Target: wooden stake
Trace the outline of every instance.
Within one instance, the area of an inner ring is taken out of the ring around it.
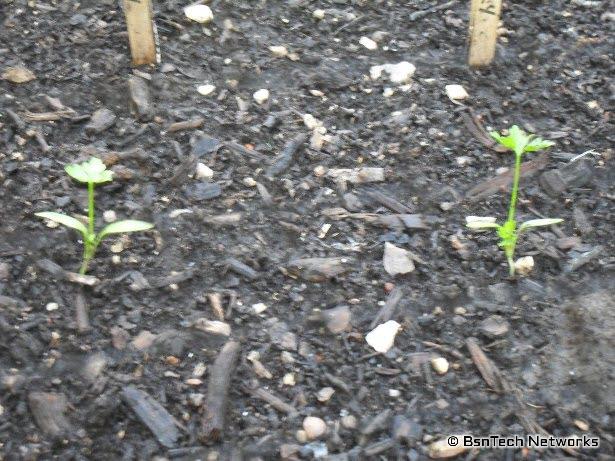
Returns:
[[[123,0],[124,8],[126,19],[133,66],[137,66],[147,64],[154,64],[157,60],[157,55],[151,0]]]
[[[494,57],[497,38],[497,30],[499,23],[501,8],[501,0],[471,0],[471,13],[469,27],[470,38],[469,59],[469,65],[472,67],[480,67],[490,65]]]

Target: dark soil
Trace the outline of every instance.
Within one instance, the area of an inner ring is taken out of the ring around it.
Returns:
[[[187,21],[178,0],[155,1],[163,66],[139,69],[152,97],[139,111],[129,105],[130,62],[122,11],[113,0],[2,1],[0,8],[0,71],[22,64],[38,78],[22,85],[0,80],[0,460],[280,459],[425,459],[432,442],[458,433],[515,435],[545,431],[556,436],[591,435],[601,437],[600,449],[577,451],[582,459],[615,459],[615,300],[613,124],[613,13],[606,1],[513,2],[505,6],[496,62],[489,69],[477,71],[466,68],[467,2],[452,2],[447,9],[429,12],[439,2],[335,0],[212,1],[215,20],[206,27]],[[465,228],[466,215],[505,217],[508,196],[499,186],[477,197],[467,192],[512,164],[512,156],[483,144],[465,122],[473,117],[487,129],[503,129],[514,123],[558,143],[521,185],[520,218],[562,217],[565,223],[524,235],[517,255],[532,255],[537,265],[529,276],[510,279],[494,234],[474,234]],[[84,215],[86,191],[66,178],[63,165],[92,155],[114,162],[117,181],[97,188],[97,213],[113,209],[118,217],[151,220],[157,231],[106,241],[89,270],[100,282],[83,288],[46,269],[45,258],[72,272],[80,266],[81,249],[72,230],[48,228],[32,213],[49,209]],[[218,353],[229,338],[240,342],[239,359],[230,379],[226,430],[202,437],[208,384]],[[391,317],[403,326],[389,352],[378,355],[364,339],[394,284],[402,295]],[[369,80],[370,66],[409,61],[418,69],[405,92],[385,80]],[[288,142],[309,131],[301,119],[307,112],[322,122],[331,138],[320,149],[305,141],[293,155],[278,159]],[[320,170],[362,166],[385,168],[385,181],[367,184],[337,183]],[[384,241],[414,252],[416,269],[407,275],[389,276],[382,265]],[[478,450],[461,455],[467,459],[562,459],[573,454],[560,451]],[[341,332],[331,334],[320,320],[319,310],[349,305],[351,324]],[[472,336],[501,375],[495,382],[484,380],[466,348]],[[306,415],[323,418],[328,432],[316,441],[305,441],[299,431]],[[203,331],[203,319],[216,320],[216,298],[231,329],[230,338]],[[118,116],[113,126],[100,132],[86,128],[89,116],[104,107]],[[338,257],[333,274],[295,264],[294,259]],[[74,314],[80,289],[89,311],[91,329],[79,333]],[[471,97],[455,106],[443,92],[446,84],[463,84]],[[48,95],[70,109],[55,121],[32,121],[27,114],[57,112]],[[419,214],[425,228],[405,228],[391,213]],[[257,387],[293,406],[287,413],[258,398]],[[211,182],[191,178],[198,160],[215,171]],[[201,128],[170,132],[171,123],[203,117]],[[441,355],[452,364],[447,374],[437,375],[428,362]],[[275,58],[267,47],[284,44],[299,59]],[[256,105],[251,94],[263,87],[272,92],[268,103]],[[379,50],[367,51],[358,39],[377,35]],[[213,95],[201,96],[195,88],[208,82],[218,87]],[[336,391],[327,402],[319,402],[316,394],[327,386]],[[164,424],[157,438],[147,426],[154,417]],[[564,178],[561,189],[553,190],[553,175]],[[311,17],[317,8],[326,10],[323,21]],[[252,306],[263,302],[267,309],[256,315]],[[388,217],[393,226],[378,224],[377,218]],[[396,89],[391,97],[382,96],[386,87]],[[412,21],[411,13],[428,13]]]

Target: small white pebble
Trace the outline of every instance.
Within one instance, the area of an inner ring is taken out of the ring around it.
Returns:
[[[210,84],[207,84],[203,85],[199,85],[197,88],[197,92],[203,96],[207,96],[213,93],[216,89],[215,85]]]
[[[55,302],[51,302],[46,305],[46,310],[50,312],[57,310],[59,308],[59,304]]]
[[[316,19],[320,20],[324,19],[325,15],[325,10],[321,9],[317,9],[313,11],[312,16]]]
[[[210,22],[213,18],[213,13],[210,7],[206,5],[200,4],[191,5],[184,8],[184,13],[186,17],[194,21],[202,24]]]
[[[465,156],[460,156],[455,158],[456,162],[459,166],[464,166],[470,163],[471,163],[472,159],[471,157]]]
[[[253,99],[259,104],[264,104],[269,98],[270,94],[269,90],[265,89],[260,89],[253,94]]]
[[[514,263],[515,271],[520,275],[524,276],[529,274],[533,270],[534,266],[534,260],[532,256],[525,256],[517,259]]]
[[[285,374],[282,380],[283,384],[289,386],[293,386],[296,384],[295,377],[294,373],[288,373],[286,374]]]
[[[267,310],[267,305],[263,303],[258,303],[253,305],[252,304],[252,308],[254,312],[254,313],[259,314]]]
[[[399,397],[401,395],[401,391],[397,389],[389,389],[388,393],[390,397],[395,398]]]
[[[192,373],[193,376],[199,378],[203,376],[206,370],[206,365],[202,362],[198,362],[195,366]]]
[[[210,168],[204,164],[199,162],[198,164],[197,162],[196,173],[196,178],[199,179],[203,179],[208,180],[212,179],[214,175],[214,171]]]
[[[456,84],[446,85],[445,90],[447,95],[452,101],[456,101],[460,100],[467,99],[469,96],[467,92],[463,86]]]
[[[331,387],[324,387],[318,391],[317,396],[318,401],[323,402],[323,403],[329,401],[335,392],[335,390]]]
[[[442,375],[446,374],[449,368],[449,362],[443,357],[439,357],[432,359],[431,362],[432,367],[438,374]]]
[[[304,419],[303,424],[303,428],[308,438],[312,440],[320,437],[325,434],[327,427],[325,421],[317,417],[309,416]]]
[[[457,315],[464,315],[467,313],[467,309],[461,306],[457,307],[455,307],[454,312]]]
[[[314,168],[314,175],[318,177],[321,177],[325,175],[327,171],[327,168],[321,165],[319,165]]]
[[[111,259],[113,264],[115,265],[119,265],[121,262],[121,258],[120,256],[116,254],[117,255],[113,255]]]
[[[319,90],[313,89],[309,90],[309,92],[312,96],[318,97],[322,97],[325,96],[325,93]]]
[[[245,177],[242,181],[245,186],[250,187],[255,187],[257,183],[255,179],[251,177]]]
[[[367,49],[370,50],[376,50],[378,47],[377,43],[373,40],[367,37],[363,36],[359,41],[359,43]]]
[[[283,58],[288,56],[288,51],[286,47],[284,46],[269,46],[269,49],[274,56]]]
[[[114,222],[117,220],[117,216],[115,211],[111,210],[107,210],[103,212],[103,220],[108,223]]]
[[[393,96],[394,92],[395,91],[391,88],[388,87],[383,90],[383,96],[386,98]]]

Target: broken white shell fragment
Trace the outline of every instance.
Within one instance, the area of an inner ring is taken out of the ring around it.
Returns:
[[[210,22],[213,18],[213,13],[210,7],[206,5],[200,4],[196,4],[194,5],[190,5],[184,8],[184,13],[188,19],[192,20],[199,23],[204,24]]]
[[[443,357],[432,358],[431,363],[432,367],[438,374],[442,375],[446,374],[449,368],[449,362]]]
[[[363,36],[359,41],[359,43],[367,49],[370,50],[376,50],[378,47],[377,43],[373,40],[367,37]]]
[[[275,46],[269,46],[269,49],[274,56],[276,57],[280,57],[282,58],[288,56],[288,51],[286,47],[284,46],[279,46],[273,45]]]
[[[252,310],[253,308],[254,313],[259,314],[267,310],[267,305],[263,303],[257,303],[252,305]]]
[[[265,89],[260,89],[253,94],[253,98],[258,104],[262,104],[266,102],[269,98],[270,94],[269,90]]]
[[[469,97],[469,95],[463,86],[457,84],[445,85],[445,90],[448,97],[454,102],[465,99]]]
[[[533,270],[534,266],[534,260],[532,256],[525,256],[517,259],[514,263],[515,271],[520,275],[524,276],[529,274]]]
[[[372,348],[381,353],[385,353],[393,346],[395,337],[401,327],[401,325],[395,321],[391,320],[379,325],[365,336],[366,341]]]
[[[207,96],[213,93],[216,89],[215,85],[210,84],[207,84],[203,85],[199,85],[197,88],[197,92],[203,96]]]
[[[374,81],[381,77],[383,72],[388,73],[390,82],[399,84],[408,82],[414,74],[417,68],[412,64],[406,61],[395,64],[387,64],[370,67],[370,76]]]

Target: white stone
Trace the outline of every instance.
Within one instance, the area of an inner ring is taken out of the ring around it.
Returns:
[[[389,242],[385,242],[385,245],[383,259],[383,265],[386,272],[390,275],[394,276],[400,274],[405,274],[414,271],[415,265],[411,256],[411,253],[404,249],[397,247]]]
[[[400,84],[407,83],[412,78],[417,68],[412,64],[406,61],[395,64],[387,64],[376,66],[372,66],[370,69],[370,76],[374,81],[380,78],[384,72],[389,75],[389,80],[393,83]]]
[[[214,171],[203,163],[199,162],[198,164],[197,162],[196,173],[196,178],[199,179],[203,179],[208,180],[212,179],[214,175]]]
[[[385,353],[393,346],[395,337],[401,327],[401,325],[395,321],[390,320],[386,322],[377,326],[377,327],[367,334],[365,338],[367,343],[378,352]]]
[[[277,57],[284,58],[282,57],[287,57],[289,53],[288,52],[287,48],[285,46],[281,46],[273,45],[274,46],[269,46],[269,49],[274,56]]]
[[[318,401],[323,402],[323,403],[328,401],[332,397],[335,392],[335,390],[331,387],[324,387],[318,391],[317,396]]]
[[[463,86],[457,84],[445,85],[445,90],[447,95],[452,101],[456,101],[465,99],[469,97],[468,93]]]
[[[529,274],[533,270],[534,266],[534,260],[532,256],[525,256],[517,259],[514,263],[515,271],[520,275],[524,276]]]
[[[432,358],[431,363],[432,367],[436,372],[437,373],[441,375],[446,374],[449,368],[449,362],[443,357]]]
[[[376,50],[378,47],[377,43],[373,40],[367,37],[363,36],[359,41],[359,43],[367,49],[370,50]]]
[[[456,163],[460,166],[464,166],[472,162],[472,158],[467,156],[460,156],[456,157]]]
[[[309,416],[304,419],[303,424],[303,428],[308,438],[309,439],[313,440],[318,438],[325,434],[327,427],[325,421],[317,417]]]
[[[107,210],[103,212],[103,220],[108,223],[114,222],[117,220],[117,216],[114,210]]]
[[[203,96],[207,96],[213,93],[216,89],[215,85],[209,84],[205,84],[203,85],[199,85],[197,88],[197,92]]]
[[[59,308],[59,304],[54,302],[51,302],[46,305],[46,310],[50,312],[53,311],[57,310]]]
[[[321,9],[317,9],[313,11],[312,16],[316,19],[320,20],[324,19],[325,15],[325,10]]]
[[[252,304],[252,308],[254,312],[254,313],[259,314],[267,310],[267,305],[263,303],[257,303],[253,305]]]
[[[294,386],[296,383],[295,377],[294,373],[288,373],[284,375],[282,381],[284,385],[290,386]]]
[[[260,89],[253,94],[253,99],[259,104],[264,104],[269,98],[270,94],[269,90],[265,89]]]
[[[389,389],[388,393],[390,397],[396,398],[400,396],[401,396],[401,391],[397,389]]]
[[[184,8],[184,13],[189,19],[199,23],[204,24],[210,22],[213,18],[213,13],[210,7],[206,5],[200,4],[190,5]]]
[[[391,88],[387,87],[388,88],[384,88],[383,92],[383,96],[386,98],[393,96],[394,92],[395,91]]]
[[[256,180],[254,178],[250,177],[244,177],[242,181],[245,186],[250,187],[255,187],[257,184]]]
[[[309,114],[304,114],[303,117],[303,122],[306,127],[311,130],[321,127],[323,125],[321,121],[315,118],[313,115]]]

